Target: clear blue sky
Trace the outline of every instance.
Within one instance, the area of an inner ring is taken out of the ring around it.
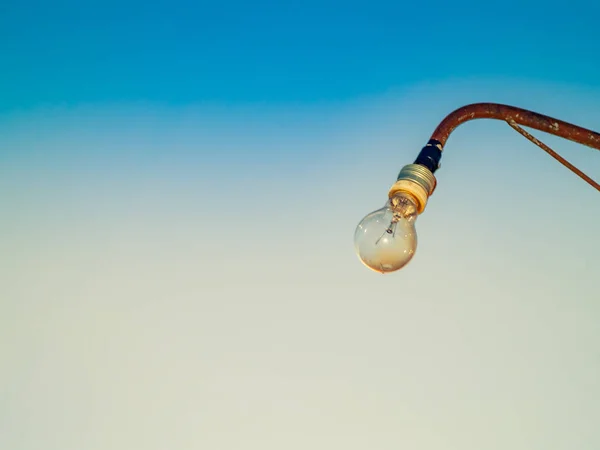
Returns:
[[[381,93],[410,83],[466,76],[504,76],[593,85],[600,83],[598,1],[572,2],[562,6],[539,0],[525,2],[433,1],[339,2],[307,0],[302,2],[230,1],[199,2],[161,1],[104,1],[84,2],[71,0],[52,2],[7,0],[0,7],[0,111],[27,108],[41,104],[137,101],[142,100],[172,104],[207,102],[307,102],[345,99]]]
[[[191,3],[55,1],[0,0],[0,450],[561,450],[600,449],[600,304],[598,291],[600,202],[597,192],[500,121],[473,121],[455,130],[446,147],[436,190],[416,225],[419,242],[415,257],[403,271],[384,276],[365,269],[354,253],[353,230],[364,215],[382,206],[401,166],[412,161],[441,119],[455,108],[471,102],[492,101],[521,106],[596,130],[600,129],[600,2],[463,2],[451,9],[447,2],[329,3]],[[600,178],[600,152],[537,132],[533,133],[596,179]]]

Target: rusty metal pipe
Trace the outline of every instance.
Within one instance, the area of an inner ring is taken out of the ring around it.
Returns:
[[[452,131],[465,122],[476,119],[495,119],[509,122],[513,121],[520,125],[538,130],[564,138],[595,149],[600,150],[600,133],[596,132],[547,116],[521,108],[501,104],[489,103],[475,103],[460,108],[449,114],[438,126],[432,134],[431,139],[438,142],[443,147]]]
[[[416,198],[426,197],[432,194],[436,185],[434,174],[439,167],[444,145],[452,131],[465,122],[476,119],[495,119],[504,121],[521,134],[539,147],[564,166],[573,172],[600,192],[600,183],[595,181],[559,155],[546,145],[522,129],[519,125],[539,130],[595,149],[600,151],[600,133],[538,113],[517,107],[492,103],[477,103],[464,106],[447,115],[433,133],[427,145],[422,149],[414,163],[404,167],[398,176],[397,181],[388,194],[392,196],[399,190],[411,190],[411,195]],[[423,210],[427,200],[419,202]]]

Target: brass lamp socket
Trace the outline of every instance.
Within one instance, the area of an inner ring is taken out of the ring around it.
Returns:
[[[428,197],[434,192],[436,185],[436,179],[432,172],[427,168],[419,164],[410,164],[403,167],[399,174],[396,183],[390,189],[388,194],[389,198],[400,192],[410,195],[415,201],[419,215],[423,212],[427,203]]]

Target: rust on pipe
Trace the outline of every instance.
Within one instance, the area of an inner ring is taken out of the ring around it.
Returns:
[[[564,166],[570,170],[597,190],[600,191],[600,183],[597,182],[583,172],[553,150],[548,146],[530,134],[513,121],[509,121],[508,124],[519,133],[530,141],[531,141]]]
[[[465,122],[476,119],[494,119],[516,123],[520,125],[542,131],[595,149],[600,150],[600,133],[590,130],[547,116],[521,108],[501,104],[489,103],[477,103],[462,107],[449,114],[438,126],[432,135],[430,139],[440,142],[442,149],[452,131]]]

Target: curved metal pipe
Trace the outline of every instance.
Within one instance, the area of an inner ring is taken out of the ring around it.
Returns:
[[[547,116],[521,108],[501,104],[489,103],[476,103],[461,107],[445,117],[432,134],[431,139],[439,142],[443,148],[452,131],[465,122],[476,119],[493,119],[502,120],[510,123],[512,121],[520,125],[538,130],[564,138],[595,149],[600,150],[600,133],[590,130]]]

